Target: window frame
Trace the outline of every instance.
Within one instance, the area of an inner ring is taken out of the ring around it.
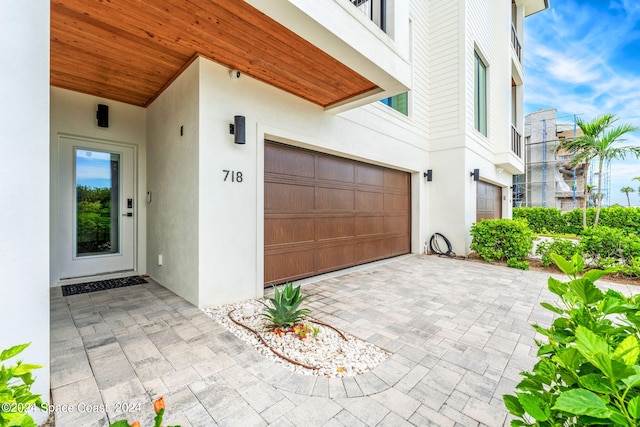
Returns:
[[[486,62],[476,48],[474,50],[474,128],[484,136],[488,136],[488,67]]]

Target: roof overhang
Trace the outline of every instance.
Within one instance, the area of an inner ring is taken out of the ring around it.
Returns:
[[[524,12],[525,16],[529,16],[544,10],[548,9],[550,6],[550,0],[524,0],[524,8],[525,6]]]
[[[388,37],[346,0],[333,0],[320,2],[272,0],[211,0],[204,2],[177,0],[145,0],[144,5],[128,0],[89,2],[82,0],[51,0],[51,85],[140,106],[149,105],[195,57],[201,56],[312,102],[328,110],[347,109],[408,90],[410,80],[410,66],[394,49],[392,40]]]

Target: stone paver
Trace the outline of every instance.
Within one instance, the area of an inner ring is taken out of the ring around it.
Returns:
[[[501,402],[503,394],[513,392],[521,371],[531,369],[536,360],[535,334],[529,323],[549,324],[553,316],[538,303],[556,299],[546,289],[548,274],[430,256],[405,256],[306,284],[302,282],[313,316],[390,351],[390,357],[369,373],[355,377],[329,379],[293,373],[280,364],[269,361],[189,303],[155,283],[64,297],[59,287],[51,289],[51,384],[53,405],[68,405],[74,411],[56,412],[57,427],[103,426],[122,418],[152,422],[151,400],[163,395],[168,409],[164,425],[201,426],[341,426],[345,425],[492,426],[508,425],[509,417]],[[603,287],[612,288],[627,294],[635,291],[629,286],[603,283]],[[88,406],[100,408],[92,412],[79,410]]]

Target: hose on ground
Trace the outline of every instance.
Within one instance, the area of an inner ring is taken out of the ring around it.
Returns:
[[[456,257],[456,254],[453,252],[451,243],[443,234],[439,233],[434,233],[431,237],[429,243],[429,247],[431,252],[441,256]],[[446,245],[446,251],[442,248]]]

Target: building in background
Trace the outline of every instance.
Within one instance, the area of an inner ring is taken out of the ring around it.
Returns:
[[[574,154],[558,148],[562,142],[582,135],[581,129],[576,125],[575,116],[558,118],[556,109],[548,109],[531,113],[525,117],[525,175],[514,175],[514,207],[531,207],[536,206],[556,208],[565,211],[584,207],[585,199],[585,185],[592,186],[597,183],[597,165],[581,164],[575,168],[571,168],[571,160]],[[603,205],[609,204],[610,184],[610,170],[607,166],[603,180]],[[592,198],[588,194],[587,203],[593,204]]]
[[[302,278],[400,254],[419,253],[433,232],[445,233],[457,253],[468,253],[471,224],[484,217],[510,217],[512,175],[523,173],[523,41],[524,17],[548,8],[548,0],[386,1],[380,0],[164,2],[149,0],[142,9],[134,2],[56,2],[35,0],[3,2],[0,30],[2,60],[0,150],[4,159],[0,193],[7,209],[1,210],[0,269],[3,278],[0,319],[12,327],[0,336],[0,348],[31,341],[24,360],[49,366],[49,292],[60,285],[125,275],[147,275],[199,308],[262,296],[265,285]],[[34,391],[49,397],[47,373],[39,373]]]

